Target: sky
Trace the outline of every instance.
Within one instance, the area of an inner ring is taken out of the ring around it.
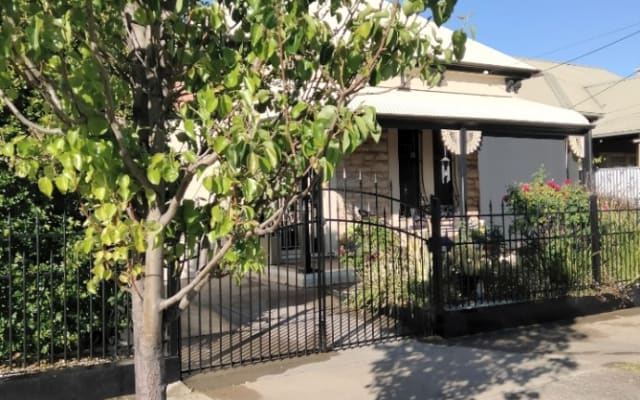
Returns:
[[[467,17],[467,24],[475,27],[477,41],[509,55],[543,59],[560,62],[564,62],[606,45],[628,35],[634,35],[611,46],[573,62],[607,69],[622,76],[633,74],[635,70],[640,68],[640,0],[462,0],[458,0],[454,13],[455,17],[445,25],[451,28],[460,28],[464,24],[456,16]]]

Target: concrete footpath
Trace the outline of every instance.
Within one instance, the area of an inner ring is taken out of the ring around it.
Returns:
[[[220,400],[299,399],[309,400],[346,399],[499,399],[507,400],[528,399],[571,400],[640,399],[640,309],[632,309],[582,318],[570,323],[525,327],[443,341],[402,340],[326,354],[195,375],[169,389],[169,399],[197,400],[214,399]]]

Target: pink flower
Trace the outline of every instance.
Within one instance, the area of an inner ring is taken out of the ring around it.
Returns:
[[[529,184],[523,184],[522,187],[522,191],[525,192],[525,193],[530,191],[530,187]]]
[[[609,209],[608,205],[606,204],[604,204],[601,209],[603,210],[601,211],[608,211]]]
[[[571,185],[572,182],[571,179],[568,178],[564,180],[564,185]]]

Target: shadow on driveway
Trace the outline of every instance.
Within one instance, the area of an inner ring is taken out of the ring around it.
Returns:
[[[568,356],[557,356],[558,352],[566,351],[571,341],[586,339],[585,335],[575,331],[569,324],[551,326],[538,326],[470,336],[443,342],[444,346],[436,346],[419,351],[411,346],[399,346],[392,344],[376,346],[386,354],[383,358],[374,362],[372,368],[374,382],[369,388],[379,400],[398,399],[417,399],[434,398],[455,400],[472,399],[480,394],[489,394],[496,390],[496,397],[508,400],[540,398],[539,392],[520,389],[535,382],[539,377],[566,373],[577,368],[577,363]]]

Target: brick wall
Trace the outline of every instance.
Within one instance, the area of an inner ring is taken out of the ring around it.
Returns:
[[[467,208],[469,212],[479,212],[480,206],[480,185],[479,180],[478,157],[478,153],[477,151],[467,156],[467,177],[466,181],[467,187]]]

